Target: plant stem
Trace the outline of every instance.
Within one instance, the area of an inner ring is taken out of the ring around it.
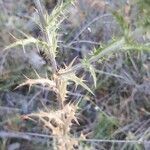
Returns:
[[[40,0],[34,0],[36,6],[38,11],[41,24],[42,25],[43,35],[45,39],[48,44],[48,48],[49,50],[48,50],[51,63],[52,67],[52,71],[55,75],[57,72],[57,64],[55,58],[55,54],[49,49],[51,49],[50,35],[48,30],[47,32],[47,24],[46,20],[44,16],[44,14],[45,14],[47,13],[43,11],[46,9],[44,9],[42,4],[41,4]]]

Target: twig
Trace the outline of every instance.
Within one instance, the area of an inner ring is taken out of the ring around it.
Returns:
[[[27,105],[29,107],[32,103],[41,93],[41,91],[40,91],[36,93],[30,100]]]
[[[31,139],[32,138],[28,135],[22,132],[10,132],[0,131],[0,137],[3,138],[16,138],[28,140],[30,141]]]
[[[63,138],[64,139],[68,137],[60,136],[58,137],[50,135],[36,133],[28,132],[10,132],[0,131],[0,138],[16,138],[28,140],[30,141],[35,139],[32,137],[37,137],[49,139],[56,138],[61,138],[59,139]],[[150,144],[150,141],[134,140],[115,140],[99,139],[89,139],[75,138],[75,140],[82,142],[93,142],[91,143],[95,142],[108,143],[127,143],[136,144],[134,143],[141,144]]]
[[[78,52],[82,50],[80,48],[76,48],[71,46],[67,46],[67,45],[62,44],[59,46],[62,46],[64,48],[72,49]]]
[[[0,131],[0,137],[8,137],[17,138],[21,138],[25,139],[30,140],[34,137],[39,137],[46,138],[50,139],[48,138],[62,138],[64,139],[68,137],[62,136],[58,136],[58,137],[50,135],[36,133],[28,132],[6,132],[2,131],[1,133]],[[134,143],[132,144],[136,143],[143,144],[141,143],[146,144],[150,144],[150,141],[134,140],[111,140],[107,139],[109,140],[105,139],[89,139],[75,138],[75,140],[82,142],[80,141],[87,142],[97,142],[112,143]]]
[[[79,32],[68,45],[70,46],[72,42],[76,40],[82,33],[84,30],[85,30],[91,25],[98,20],[104,18],[105,17],[112,16],[112,14],[105,14],[101,16],[98,16],[95,18],[81,29]]]
[[[21,109],[8,107],[0,106],[0,110],[10,112],[14,111],[19,112],[21,112]]]
[[[97,45],[101,45],[99,44],[101,43],[92,41],[84,40],[76,40],[78,41],[73,41],[68,44],[70,45],[78,43],[85,43]]]

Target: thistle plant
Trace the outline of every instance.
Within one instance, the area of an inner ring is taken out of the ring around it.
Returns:
[[[60,23],[64,20],[64,17],[62,12],[68,4],[68,3],[62,4],[64,3],[60,3],[52,12],[49,16],[48,14],[43,6],[40,1],[41,0],[36,0],[35,3],[38,12],[40,23],[39,25],[42,32],[42,40],[37,39],[28,35],[24,33],[25,39],[21,40],[17,39],[18,40],[14,43],[5,48],[5,50],[12,48],[16,46],[23,46],[24,51],[25,53],[25,46],[28,44],[34,44],[37,46],[38,50],[43,49],[44,52],[50,61],[51,75],[50,79],[49,77],[45,78],[40,77],[36,72],[38,79],[30,79],[26,76],[26,81],[18,86],[17,88],[21,87],[22,86],[29,85],[29,87],[39,84],[49,89],[49,91],[53,91],[56,95],[58,104],[58,109],[54,111],[50,110],[47,107],[47,111],[40,111],[37,113],[33,113],[29,115],[28,116],[28,117],[33,118],[38,118],[42,123],[44,127],[48,128],[51,133],[55,138],[55,144],[57,149],[67,150],[73,149],[73,145],[77,145],[77,141],[72,138],[71,137],[70,133],[70,129],[73,119],[77,124],[78,122],[76,117],[77,105],[77,104],[70,103],[66,104],[65,103],[67,96],[67,85],[69,84],[70,80],[74,81],[76,84],[80,84],[81,85],[89,91],[92,92],[88,87],[86,84],[84,84],[82,79],[77,77],[75,71],[68,72],[71,70],[74,60],[67,66],[66,64],[65,68],[59,68],[58,70],[58,65],[56,59],[58,44],[58,36],[57,34]],[[60,18],[62,17],[63,19]]]
[[[47,88],[51,91],[55,93],[57,100],[58,106],[56,110],[52,110],[47,107],[45,111],[41,110],[36,113],[29,114],[28,117],[34,119],[39,119],[43,126],[49,129],[50,133],[55,137],[55,145],[58,150],[69,150],[74,149],[74,145],[78,145],[78,141],[74,139],[70,132],[73,121],[79,124],[77,119],[76,114],[78,107],[78,103],[66,103],[68,95],[68,85],[70,85],[70,82],[74,82],[76,87],[79,85],[81,86],[90,93],[94,95],[93,91],[85,84],[83,78],[77,77],[77,70],[84,68],[90,72],[93,78],[95,88],[96,86],[96,77],[95,68],[92,62],[95,62],[102,58],[112,54],[112,53],[117,52],[122,50],[137,49],[149,49],[146,47],[139,47],[139,45],[132,45],[126,42],[126,37],[122,37],[121,39],[116,41],[107,47],[103,47],[98,49],[94,51],[85,58],[78,64],[74,65],[75,58],[69,65],[64,65],[65,67],[60,68],[58,63],[56,59],[58,47],[58,30],[62,21],[65,19],[64,15],[64,11],[70,2],[70,1],[65,3],[61,2],[53,10],[50,15],[46,11],[46,10],[39,0],[35,0],[36,7],[39,17],[39,23],[37,23],[40,28],[42,32],[42,39],[35,38],[24,33],[25,39],[19,39],[14,43],[5,48],[5,50],[18,46],[22,46],[25,53],[25,46],[29,44],[35,44],[38,50],[42,49],[46,56],[50,61],[51,74],[44,78],[37,74],[37,79],[31,79],[26,76],[26,81],[18,86],[17,88],[27,85],[30,87],[34,85],[40,85]],[[132,36],[132,32],[128,37]]]

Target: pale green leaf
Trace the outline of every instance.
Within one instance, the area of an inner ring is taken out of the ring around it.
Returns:
[[[39,42],[40,41],[32,37],[29,37],[31,38],[17,40],[17,41],[4,48],[4,50],[10,49],[18,46],[23,46],[33,43],[35,44]]]
[[[87,72],[88,70],[91,74],[93,78],[94,84],[95,88],[96,87],[96,83],[97,79],[96,77],[95,68],[91,65],[93,64],[89,64],[91,63],[87,60],[89,59],[84,59],[82,62],[82,63],[85,68],[86,70],[87,68]]]
[[[66,80],[70,80],[76,83],[76,85],[81,85],[81,86],[92,94],[94,95],[94,94],[88,86],[82,81],[85,81],[81,78],[79,78],[73,73],[69,73],[71,74],[67,74],[62,77],[66,79]]]

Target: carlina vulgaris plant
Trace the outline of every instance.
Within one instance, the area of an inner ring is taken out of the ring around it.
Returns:
[[[55,148],[59,150],[69,150],[74,149],[74,145],[78,145],[78,142],[70,133],[73,119],[77,124],[78,122],[76,115],[78,105],[74,103],[66,103],[67,97],[68,92],[69,92],[67,87],[70,82],[71,81],[75,82],[76,86],[80,85],[89,92],[93,94],[90,88],[85,84],[83,79],[78,77],[76,74],[76,70],[83,68],[88,68],[88,71],[90,71],[94,81],[96,87],[96,78],[95,69],[92,64],[101,58],[109,55],[117,51],[124,50],[132,49],[132,45],[126,45],[126,39],[123,37],[112,44],[105,48],[97,54],[92,54],[89,59],[85,59],[76,65],[73,65],[75,59],[67,66],[66,64],[64,68],[59,68],[58,70],[58,65],[56,59],[58,44],[58,29],[61,23],[64,19],[63,12],[70,2],[70,1],[65,3],[61,2],[54,8],[50,15],[46,11],[44,7],[39,0],[35,0],[35,4],[38,12],[40,23],[39,25],[41,29],[43,35],[43,39],[38,39],[28,35],[24,34],[25,39],[18,40],[14,43],[5,48],[5,50],[12,48],[16,46],[24,46],[33,43],[38,47],[42,47],[44,50],[44,52],[50,61],[52,74],[50,78],[41,78],[36,72],[38,79],[31,79],[27,77],[25,83],[20,84],[17,88],[28,84],[30,88],[33,85],[39,84],[47,88],[55,93],[57,98],[58,106],[58,110],[49,110],[48,107],[46,112],[41,110],[37,113],[33,113],[28,115],[29,118],[38,118],[42,122],[44,126],[50,130],[52,135],[54,136]]]
[[[56,93],[57,99],[59,105],[58,110],[54,111],[49,111],[47,112],[41,111],[37,113],[30,114],[29,117],[35,117],[39,118],[41,122],[43,122],[44,126],[51,130],[53,135],[55,136],[55,143],[54,147],[57,149],[68,150],[72,150],[74,145],[77,145],[77,141],[70,137],[70,128],[72,124],[72,120],[74,120],[78,123],[76,116],[75,116],[77,108],[77,105],[71,104],[72,103],[65,104],[65,102],[67,95],[67,89],[68,79],[69,81],[72,76],[73,75],[75,79],[76,77],[74,73],[73,73],[62,76],[61,73],[63,73],[69,69],[70,69],[72,63],[64,69],[60,69],[58,70],[56,59],[56,50],[58,46],[57,43],[57,30],[61,21],[59,19],[62,9],[66,6],[62,4],[62,3],[58,6],[52,11],[51,15],[48,15],[40,1],[41,0],[36,0],[35,3],[38,12],[41,25],[42,32],[44,37],[44,41],[41,42],[45,44],[43,44],[45,48],[45,52],[50,61],[52,70],[52,74],[51,79],[44,79],[40,77],[38,78],[40,79],[27,79],[27,81],[21,85],[20,86],[27,84],[31,85],[35,84],[39,84],[39,83],[45,86],[46,85],[47,86]]]
[[[35,3],[39,17],[40,22],[39,26],[40,26],[42,32],[43,38],[42,40],[37,39],[22,32],[25,37],[26,38],[22,40],[17,39],[14,43],[5,48],[5,50],[18,46],[23,46],[24,51],[25,51],[24,46],[28,45],[29,44],[36,44],[37,48],[42,47],[44,50],[44,52],[50,61],[51,66],[51,71],[52,73],[51,78],[43,78],[39,76],[36,71],[36,74],[38,78],[36,79],[31,79],[25,76],[27,80],[15,88],[18,88],[22,86],[29,85],[29,89],[31,86],[39,84],[43,86],[48,88],[49,90],[54,92],[56,95],[58,103],[58,109],[56,110],[49,110],[47,107],[47,111],[43,111],[41,110],[37,113],[33,113],[26,116],[30,118],[30,119],[37,118],[41,121],[44,126],[45,127],[49,129],[51,133],[54,137],[54,148],[55,148],[59,150],[69,150],[74,149],[74,145],[78,145],[78,141],[70,135],[70,127],[72,126],[72,122],[73,120],[77,123],[79,124],[76,117],[77,105],[78,104],[72,103],[67,103],[66,105],[67,92],[68,94],[67,85],[68,85],[70,80],[74,81],[78,86],[79,84],[82,86],[90,92],[92,93],[92,92],[88,87],[87,85],[83,83],[83,79],[76,76],[76,70],[72,71],[72,66],[75,60],[75,59],[67,66],[64,67],[66,68],[60,68],[58,69],[56,58],[58,44],[57,39],[58,38],[57,33],[60,24],[64,19],[63,15],[62,10],[66,9],[65,8],[71,2],[64,3],[62,2],[57,5],[51,13],[49,16],[46,10],[40,1],[41,0],[35,0]],[[60,18],[62,17],[63,19]]]

